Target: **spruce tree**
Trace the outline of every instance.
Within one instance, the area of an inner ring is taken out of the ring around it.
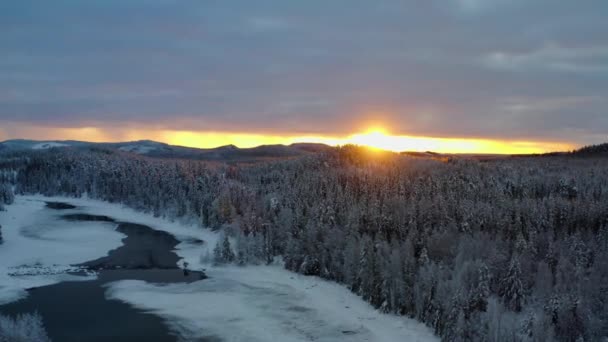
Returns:
[[[215,246],[213,252],[213,260],[215,264],[220,265],[220,264],[224,264],[225,260],[223,259],[222,246],[218,241]]]
[[[236,257],[235,256],[234,252],[232,250],[229,239],[227,235],[225,235],[222,243],[221,256],[222,260],[226,263],[230,263],[234,262]]]
[[[506,274],[500,284],[500,294],[506,307],[517,312],[521,311],[524,298],[524,289],[521,278],[522,277],[520,265],[518,258],[514,256],[511,260]]]

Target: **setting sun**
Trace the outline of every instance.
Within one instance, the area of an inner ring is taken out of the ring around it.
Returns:
[[[375,128],[371,129],[365,133],[357,134],[353,135],[350,139],[352,143],[378,149],[396,151],[400,150],[398,138],[395,137],[388,134],[384,129]]]

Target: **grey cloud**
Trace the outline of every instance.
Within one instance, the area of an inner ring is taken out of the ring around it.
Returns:
[[[349,134],[372,116],[385,121],[395,133],[410,134],[512,138],[536,137],[583,142],[608,130],[605,98],[608,94],[607,3],[602,0],[580,2],[476,0],[424,1],[309,1],[303,2],[265,1],[89,1],[64,0],[51,2],[7,1],[0,6],[0,122],[18,122],[63,127],[84,124],[111,125],[122,122],[160,125],[169,129],[223,130],[289,133]],[[574,103],[559,99],[588,99]]]
[[[567,48],[554,44],[548,44],[533,51],[522,53],[496,52],[491,53],[485,56],[483,62],[489,67],[503,70],[522,71],[544,70],[562,72],[577,72],[604,73],[608,72],[608,46],[600,46],[578,47]]]

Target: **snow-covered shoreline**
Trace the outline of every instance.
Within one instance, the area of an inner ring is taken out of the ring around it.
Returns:
[[[171,326],[188,338],[215,336],[227,341],[393,341],[438,341],[427,326],[411,319],[378,312],[370,305],[341,285],[318,278],[295,274],[284,269],[279,265],[266,266],[230,267],[206,268],[209,279],[189,284],[154,285],[139,281],[122,281],[111,284],[107,293],[109,298],[122,300],[144,310],[167,318]]]
[[[341,285],[318,278],[299,275],[283,269],[281,265],[238,267],[234,266],[216,267],[202,263],[200,256],[208,253],[218,240],[218,233],[191,225],[173,222],[127,208],[121,205],[83,198],[75,198],[32,196],[18,196],[15,203],[7,208],[7,212],[0,213],[0,219],[7,242],[8,249],[0,245],[0,257],[11,254],[11,239],[20,239],[19,231],[44,210],[44,201],[65,202],[78,206],[80,212],[109,216],[117,220],[142,224],[171,233],[182,242],[175,252],[186,261],[192,269],[205,269],[210,278],[189,284],[156,285],[140,281],[120,281],[109,285],[107,296],[112,299],[118,299],[165,318],[172,327],[188,338],[215,336],[228,341],[266,341],[270,340],[291,341],[394,341],[398,340],[417,341],[437,341],[437,337],[423,324],[405,317],[380,313],[370,305]],[[63,280],[66,275],[45,276],[41,275],[22,284],[13,284],[7,288],[22,295],[24,288],[51,284]],[[97,237],[97,242],[102,245],[116,244],[111,231]],[[7,275],[9,263],[0,261],[0,279],[15,278]],[[64,260],[68,264],[82,262],[83,253],[75,253],[70,260]],[[17,299],[17,294],[3,295],[0,289],[0,303],[2,298]],[[194,241],[199,239],[205,241],[202,246]],[[61,239],[70,239],[66,234],[61,234]]]
[[[45,208],[45,202],[35,197],[18,196],[14,203],[6,207],[6,211],[0,212],[0,225],[2,226],[3,242],[0,246],[0,305],[20,299],[27,294],[25,290],[29,288],[49,285],[67,280],[85,280],[94,279],[95,275],[91,274],[85,277],[68,275],[67,272],[78,271],[77,267],[71,265],[106,255],[108,251],[121,245],[121,240],[125,236],[115,230],[115,224],[103,222],[59,222],[56,217],[57,213]]]

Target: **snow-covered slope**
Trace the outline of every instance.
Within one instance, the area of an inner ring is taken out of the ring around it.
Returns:
[[[106,143],[99,143],[79,141],[46,141],[24,140],[8,140],[0,143],[0,151],[41,150],[62,147],[111,150],[126,152],[157,158],[189,159],[226,162],[244,162],[248,163],[272,159],[291,158],[331,150],[330,146],[319,144],[309,144],[303,143],[288,145],[266,145],[250,148],[239,148],[233,145],[222,146],[215,148],[203,149],[179,146],[175,146],[149,140],[144,140],[128,142]]]
[[[43,143],[38,143],[32,146],[31,148],[35,150],[47,149],[57,147],[66,147],[70,145],[62,143],[54,142],[41,142]]]
[[[21,150],[44,150],[52,148],[57,148],[73,146],[82,146],[88,144],[83,142],[75,141],[42,141],[32,140],[16,139],[14,140],[8,140],[0,143],[0,150],[10,150],[14,151]]]
[[[151,146],[137,145],[133,144],[135,145],[130,145],[119,147],[118,149],[125,152],[130,152],[140,154],[146,154],[151,152],[157,149],[158,148]]]

